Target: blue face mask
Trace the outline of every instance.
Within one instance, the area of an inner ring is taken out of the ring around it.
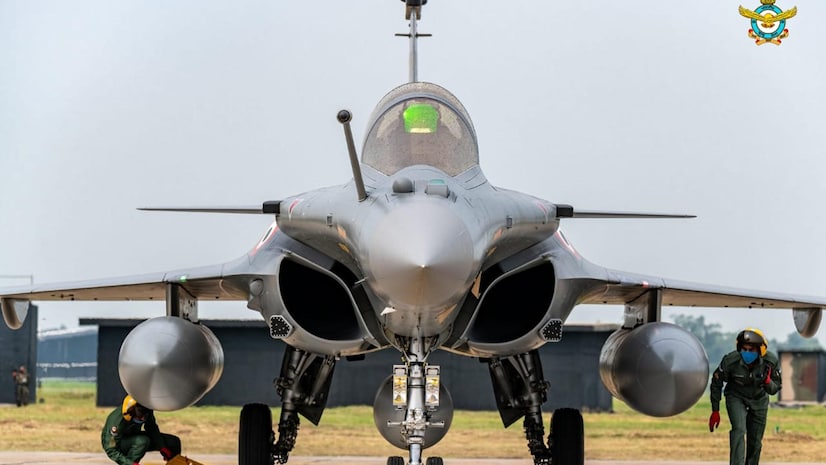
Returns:
[[[758,356],[757,352],[756,352],[741,350],[740,353],[743,360],[746,364],[750,364],[754,362],[757,358]]]
[[[139,424],[143,424],[145,421],[145,419],[142,420],[135,418],[131,421],[134,423]]]

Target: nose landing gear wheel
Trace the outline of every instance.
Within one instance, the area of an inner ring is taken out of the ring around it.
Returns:
[[[426,465],[444,465],[444,463],[442,457],[428,457],[426,460]]]

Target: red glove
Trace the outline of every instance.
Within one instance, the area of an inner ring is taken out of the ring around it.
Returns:
[[[134,465],[140,465],[140,463],[136,462],[134,463],[132,464]]]
[[[772,370],[771,366],[768,366],[767,370],[767,374],[764,383],[765,384],[767,385],[771,383],[771,378]]]
[[[170,460],[173,456],[172,452],[168,448],[164,447],[159,450],[159,451],[165,461],[166,461]]]
[[[715,428],[719,427],[720,421],[720,416],[719,411],[713,411],[709,419],[709,428],[710,432],[713,432]]]

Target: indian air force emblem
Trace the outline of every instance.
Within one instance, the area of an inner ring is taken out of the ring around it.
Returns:
[[[752,11],[739,5],[739,13],[743,16],[751,20],[751,28],[748,32],[749,37],[755,40],[756,45],[762,45],[766,43],[781,44],[781,39],[785,39],[789,34],[789,30],[785,28],[786,20],[795,16],[798,8],[794,7],[786,11],[784,11],[775,5],[775,0],[761,0],[761,6]]]

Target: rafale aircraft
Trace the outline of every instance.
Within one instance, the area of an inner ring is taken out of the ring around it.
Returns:
[[[317,425],[324,411],[336,362],[342,357],[354,359],[382,349],[398,350],[404,363],[388,367],[388,378],[378,389],[373,413],[380,435],[408,455],[388,457],[387,465],[421,465],[424,451],[446,435],[452,419],[452,399],[440,379],[440,367],[428,363],[429,355],[438,350],[480,359],[488,365],[497,407],[505,428],[522,418],[529,452],[536,464],[575,465],[584,463],[583,419],[576,408],[557,409],[551,416],[550,433],[546,438],[542,408],[548,388],[537,351],[544,343],[561,341],[564,322],[578,304],[621,305],[625,307],[623,326],[606,340],[600,358],[600,377],[612,395],[644,414],[660,417],[675,415],[691,407],[705,393],[709,365],[703,346],[687,330],[660,320],[661,306],[769,308],[790,309],[799,333],[809,338],[817,331],[826,299],[683,282],[607,269],[587,261],[563,236],[559,223],[584,218],[667,218],[687,215],[586,211],[489,184],[479,164],[477,138],[468,113],[456,97],[438,85],[417,80],[417,27],[426,0],[402,0],[409,27],[410,81],[390,91],[378,103],[368,123],[359,163],[346,110],[339,111],[354,177],[341,185],[321,188],[249,208],[146,208],[150,210],[274,215],[274,222],[253,249],[236,260],[216,265],[146,275],[57,284],[42,284],[0,289],[3,318],[10,328],[20,328],[32,300],[166,301],[166,315],[145,320],[124,339],[119,358],[119,374],[127,392],[147,407],[168,412],[193,405],[216,384],[223,370],[223,351],[215,335],[198,320],[198,300],[236,300],[261,314],[273,339],[287,344],[276,388],[282,404],[275,426],[268,404],[246,404],[240,413],[239,465],[269,465],[286,462],[297,440],[300,416]],[[442,465],[443,458],[430,456],[426,465]]]

